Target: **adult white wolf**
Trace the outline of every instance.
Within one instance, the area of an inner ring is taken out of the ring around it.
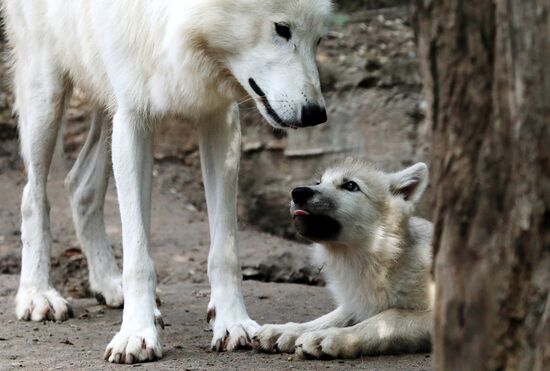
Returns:
[[[88,260],[91,286],[111,306],[124,305],[122,328],[108,345],[105,356],[110,362],[129,363],[161,358],[159,335],[160,314],[155,303],[155,273],[149,250],[152,152],[152,126],[168,116],[180,117],[198,126],[211,238],[208,273],[212,289],[208,311],[213,330],[212,348],[229,351],[250,344],[250,335],[259,327],[246,312],[240,287],[241,277],[236,244],[236,191],[240,144],[240,132],[237,101],[250,95],[267,121],[276,128],[312,126],[327,121],[315,59],[316,49],[331,7],[329,0],[43,0],[2,0],[8,38],[13,51],[16,104],[20,122],[21,149],[29,176],[22,202],[22,261],[21,280],[16,299],[16,317],[26,320],[65,319],[70,315],[70,306],[49,283],[49,257],[51,241],[46,190],[46,180],[67,97],[72,85],[81,87],[97,103],[96,115],[84,148],[67,179],[78,237]],[[106,238],[102,210],[109,170],[106,124],[111,115],[112,119],[112,159],[121,212],[124,258],[122,281]]]

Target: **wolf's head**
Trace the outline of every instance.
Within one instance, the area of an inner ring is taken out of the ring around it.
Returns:
[[[401,223],[409,216],[426,188],[428,180],[428,167],[422,162],[396,173],[384,173],[360,161],[349,159],[326,170],[316,185],[295,188],[292,192],[291,212],[298,232],[305,237],[316,242],[335,242],[345,244],[362,244],[366,238],[376,237],[376,230],[384,229],[387,233],[402,227]]]
[[[225,62],[228,69],[244,89],[254,100],[258,109],[269,123],[276,128],[298,128],[317,125],[326,122],[327,118],[324,100],[321,91],[316,59],[317,48],[326,31],[327,22],[331,9],[331,2],[327,0],[226,0],[220,2],[225,19],[219,22],[220,29],[215,41],[226,53]]]

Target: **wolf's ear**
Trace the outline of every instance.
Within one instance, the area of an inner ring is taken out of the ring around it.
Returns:
[[[407,202],[414,204],[419,200],[426,188],[428,183],[428,166],[424,163],[418,163],[406,169],[396,173],[390,174],[390,190],[394,196],[398,197]]]

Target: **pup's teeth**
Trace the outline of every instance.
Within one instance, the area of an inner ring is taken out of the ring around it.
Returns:
[[[303,216],[310,215],[309,213],[303,210],[295,210],[293,213],[294,216]]]

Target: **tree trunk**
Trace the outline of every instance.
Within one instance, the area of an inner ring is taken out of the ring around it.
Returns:
[[[434,335],[434,367],[439,370],[550,370],[550,14],[550,1],[543,0],[416,0],[415,16],[422,71],[432,125],[432,178],[435,190],[434,272],[437,286]]]

